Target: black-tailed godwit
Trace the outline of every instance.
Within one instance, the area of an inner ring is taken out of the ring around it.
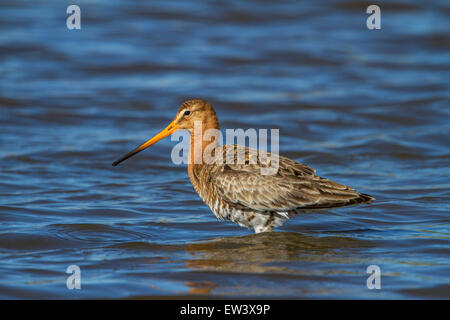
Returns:
[[[190,143],[188,173],[191,183],[204,202],[208,205],[218,219],[223,220],[229,220],[247,228],[253,228],[256,233],[271,231],[288,219],[303,212],[321,209],[327,209],[368,202],[375,200],[371,196],[357,192],[351,188],[316,175],[315,170],[310,167],[285,157],[279,156],[278,169],[273,175],[262,175],[261,168],[268,166],[267,158],[263,161],[256,150],[245,147],[245,159],[244,163],[211,162],[205,163],[203,156],[204,149],[213,142],[214,156],[222,151],[222,159],[227,159],[227,150],[236,156],[240,146],[234,145],[227,145],[219,146],[217,141],[205,141],[203,136],[194,133],[194,121],[200,121],[203,133],[208,129],[219,129],[219,123],[216,113],[210,104],[202,100],[195,99],[186,101],[180,106],[175,118],[167,127],[155,136],[117,161],[113,163],[113,167],[125,160],[178,130],[188,130],[190,134]],[[193,151],[196,143],[201,146],[201,153]]]

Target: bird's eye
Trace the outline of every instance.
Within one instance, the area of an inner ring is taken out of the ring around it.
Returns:
[[[187,109],[184,113],[185,116],[187,116],[191,114],[192,113],[188,110]]]

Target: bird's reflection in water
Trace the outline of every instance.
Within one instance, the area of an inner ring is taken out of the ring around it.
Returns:
[[[291,232],[271,232],[238,237],[219,238],[201,243],[191,243],[186,246],[186,250],[193,257],[185,263],[187,268],[208,270],[215,271],[257,273],[271,271],[289,271],[269,265],[272,263],[294,261],[322,261],[339,262],[340,259],[348,261],[348,257],[341,257],[342,250],[346,248],[356,250],[366,248],[371,245],[371,241],[363,241],[345,237],[325,237],[309,236]]]
[[[185,267],[189,269],[225,273],[231,272],[235,273],[258,274],[264,273],[298,275],[317,275],[317,270],[313,270],[306,262],[328,262],[332,265],[363,262],[358,258],[360,251],[372,246],[370,241],[364,241],[346,237],[329,237],[309,236],[291,232],[271,232],[235,237],[220,238],[200,243],[193,243],[186,245],[185,250],[193,257],[185,261]],[[197,294],[210,294],[212,290],[218,287],[218,283],[210,281],[186,281],[190,293]],[[343,273],[343,269],[334,271],[337,273]],[[326,274],[333,273],[330,267]]]
[[[197,295],[207,295],[211,294],[212,291],[220,286],[216,283],[211,281],[188,281],[184,284],[189,288],[187,293]]]

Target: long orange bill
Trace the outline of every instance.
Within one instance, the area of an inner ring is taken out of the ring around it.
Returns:
[[[143,144],[127,154],[120,159],[112,163],[112,166],[116,166],[120,163],[152,145],[157,142],[170,135],[177,129],[177,125],[175,125],[173,120],[166,128],[149,140]]]

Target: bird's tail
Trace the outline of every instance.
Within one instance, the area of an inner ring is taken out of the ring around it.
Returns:
[[[371,202],[372,201],[376,199],[367,194],[361,193],[359,193],[359,197],[358,197],[351,199],[349,205],[351,204],[355,204]]]

